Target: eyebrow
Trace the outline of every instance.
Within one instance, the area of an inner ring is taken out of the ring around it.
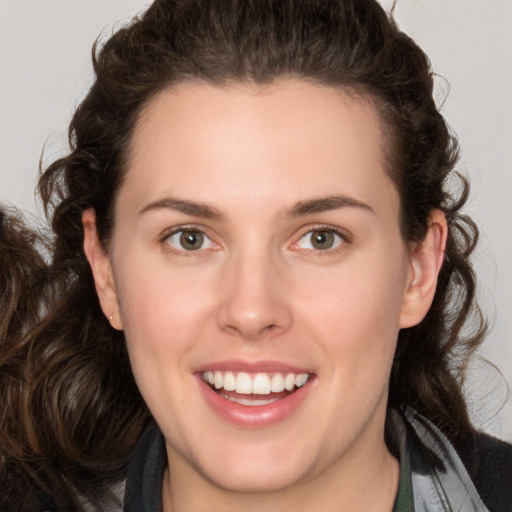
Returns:
[[[342,208],[346,207],[363,209],[374,213],[374,210],[367,204],[353,198],[342,195],[325,196],[298,202],[285,212],[285,217],[300,217],[308,215]],[[163,209],[169,209],[178,211],[188,215],[219,221],[224,220],[224,215],[216,208],[205,203],[169,197],[166,197],[152,202],[148,204],[139,212],[139,216],[151,211]]]
[[[139,216],[148,212],[163,209],[169,209],[178,211],[188,215],[214,220],[222,220],[224,217],[222,213],[214,207],[204,203],[167,197],[152,202],[148,204],[139,212]]]
[[[299,217],[347,207],[354,208],[359,208],[370,212],[375,213],[373,209],[367,204],[353,198],[342,195],[332,195],[298,202],[284,214],[288,217]]]

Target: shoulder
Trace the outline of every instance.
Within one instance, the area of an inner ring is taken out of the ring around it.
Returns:
[[[503,441],[481,432],[472,432],[457,449],[459,455],[483,501],[491,512],[512,512],[512,444]]]
[[[431,497],[437,493],[441,498],[441,503],[451,503],[453,510],[499,512],[512,512],[512,445],[481,432],[473,430],[468,433],[454,446],[433,423],[412,409],[408,408],[399,415],[395,414],[395,418],[402,418],[407,428],[406,445],[410,460],[413,488],[416,502],[417,495],[422,498],[428,497],[422,503],[426,508],[420,510],[431,510]],[[423,457],[431,468],[415,463]],[[442,505],[434,510],[446,510]],[[432,492],[428,491],[429,483],[431,488]]]
[[[162,479],[167,462],[164,438],[155,422],[151,419],[136,444],[129,463],[125,485],[123,508],[124,512],[135,512],[141,510],[160,510]]]

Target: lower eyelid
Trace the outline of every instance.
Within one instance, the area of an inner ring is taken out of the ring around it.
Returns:
[[[166,233],[160,237],[160,243],[164,244],[174,251],[179,252],[191,254],[198,253],[211,248],[218,248],[219,246],[204,230],[193,226],[181,226],[170,231]],[[199,233],[205,238],[204,243],[208,246],[193,250],[188,250],[182,247],[175,246],[169,242],[171,238],[182,233],[187,232],[194,232]]]
[[[169,250],[173,250],[191,255],[195,253],[199,253],[209,249],[218,249],[222,246],[214,241],[212,237],[207,234],[204,229],[194,226],[180,226],[167,232],[160,237],[160,243],[169,247]],[[314,226],[302,232],[296,240],[291,246],[291,248],[309,250],[313,252],[321,253],[334,252],[342,246],[350,242],[350,236],[338,229],[328,226]],[[298,247],[299,242],[307,235],[316,231],[323,231],[331,233],[339,239],[335,241],[335,246],[330,248],[323,249],[313,248],[304,248]],[[186,231],[201,233],[205,238],[206,247],[202,247],[196,250],[188,250],[184,248],[177,247],[169,243],[170,238],[183,232],[188,232]]]
[[[318,249],[313,247],[308,248],[304,248],[304,250],[309,250],[317,252],[331,252],[335,251],[339,248],[350,241],[347,235],[339,230],[332,227],[326,226],[316,226],[314,227],[302,232],[296,241],[291,246],[298,249],[302,249],[298,245],[301,240],[307,235],[310,235],[315,232],[322,232],[322,231],[331,233],[340,240],[335,241],[335,246],[331,248],[322,249]]]

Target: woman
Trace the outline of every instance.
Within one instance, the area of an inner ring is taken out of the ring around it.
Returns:
[[[373,1],[156,1],[141,18],[112,36],[95,58],[96,80],[70,125],[71,152],[45,169],[38,186],[56,235],[49,264],[32,249],[38,238],[6,215],[2,224],[4,274],[2,345],[2,510],[134,510],[162,511],[241,510],[510,511],[511,448],[472,429],[460,385],[468,358],[482,340],[485,324],[474,301],[474,277],[467,259],[476,242],[477,228],[461,211],[469,189],[463,178],[461,197],[453,198],[442,187],[454,173],[458,149],[432,99],[432,75],[426,56]],[[476,328],[469,333],[466,321],[476,317]]]

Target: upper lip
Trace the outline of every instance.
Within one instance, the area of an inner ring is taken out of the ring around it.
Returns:
[[[287,373],[305,373],[312,374],[311,369],[287,363],[269,360],[254,361],[234,360],[220,360],[203,365],[197,370],[197,374],[208,371],[229,371],[236,372],[259,373],[270,373],[274,372]]]

